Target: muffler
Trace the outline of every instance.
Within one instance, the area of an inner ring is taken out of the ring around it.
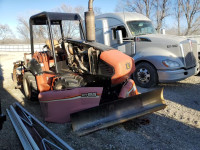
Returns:
[[[85,12],[85,18],[86,34],[86,40],[90,42],[92,42],[96,40],[95,35],[95,17],[93,9],[93,1],[95,0],[89,0],[88,5],[88,10],[89,11]]]
[[[108,103],[92,108],[85,110],[72,114],[71,115],[72,129],[80,136],[82,136],[101,129],[118,124],[122,123],[135,118],[163,109],[166,107],[163,96],[163,89],[158,89],[153,91],[152,91],[138,95],[131,97],[121,99]]]

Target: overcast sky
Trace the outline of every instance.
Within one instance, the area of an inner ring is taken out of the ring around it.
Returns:
[[[41,11],[52,11],[59,7],[63,4],[69,5],[73,7],[81,6],[86,7],[88,6],[88,0],[0,0],[0,24],[8,24],[15,33],[16,33],[17,19],[20,16],[29,17],[37,12],[37,13]],[[118,0],[94,0],[94,7],[100,7],[102,11],[103,12],[113,12],[116,6],[116,4]]]

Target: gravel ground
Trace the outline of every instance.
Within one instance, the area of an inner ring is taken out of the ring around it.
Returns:
[[[72,131],[70,123],[62,124],[57,124],[44,122],[41,116],[40,106],[38,102],[30,102],[25,99],[23,94],[19,89],[15,89],[11,77],[12,69],[14,61],[23,59],[23,53],[20,52],[16,53],[0,52],[0,97],[2,105],[2,110],[5,115],[6,113],[6,109],[13,103],[17,101],[21,103],[27,110],[35,116],[71,146],[75,149],[83,149],[81,150],[90,149],[119,149],[123,150],[128,149],[170,149],[187,149],[195,150],[200,149],[200,100],[199,96],[200,84],[200,76],[194,76],[182,81],[168,84],[161,84],[157,87],[164,87],[164,96],[166,100],[167,108],[157,112],[123,124],[112,127],[81,137],[79,137]],[[23,148],[11,124],[10,120],[7,115],[7,120],[4,124],[3,128],[0,132],[0,150],[18,150]],[[140,92],[144,92],[147,89],[138,88]],[[147,119],[147,122],[143,121]]]

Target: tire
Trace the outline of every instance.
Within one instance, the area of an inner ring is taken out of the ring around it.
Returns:
[[[34,101],[38,100],[38,95],[37,84],[35,78],[32,73],[28,72],[25,72],[23,78],[23,88],[25,96],[28,100]]]
[[[158,78],[157,71],[155,67],[149,63],[145,62],[143,62],[136,65],[136,69],[134,73],[133,74],[133,78],[136,84],[137,85],[144,88],[148,88],[153,87],[158,84]]]

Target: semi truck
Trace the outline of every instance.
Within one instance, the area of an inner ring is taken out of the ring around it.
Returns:
[[[145,16],[141,14],[137,13],[126,12],[118,13],[108,13],[99,15],[95,17],[96,33],[96,41],[115,48],[128,55],[134,58],[136,69],[132,76],[137,85],[146,88],[152,87],[156,85],[160,82],[173,82],[182,80],[199,73],[199,68],[198,56],[197,47],[197,42],[186,38],[172,35],[168,35],[158,34],[153,25],[151,20]]]

